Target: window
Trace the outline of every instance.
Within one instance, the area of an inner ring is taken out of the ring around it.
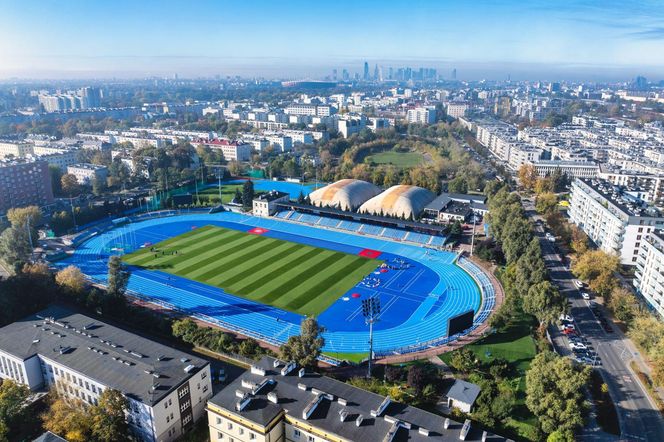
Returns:
[[[205,371],[203,371],[201,375],[201,379],[205,379],[207,376],[207,372]]]
[[[88,382],[86,380],[85,383],[85,387],[88,391],[90,390],[90,386]]]
[[[233,425],[230,421],[227,426],[228,430],[232,430],[233,429]]]
[[[221,425],[222,421],[222,419],[218,417],[217,416],[216,421],[217,425]]]
[[[252,440],[256,439],[256,435],[254,433],[250,433],[249,435],[249,439]]]
[[[219,432],[217,434],[217,439],[221,440],[221,438],[222,440],[224,436],[223,433]]]
[[[314,436],[309,435],[308,438],[308,442],[314,442],[315,440]]]
[[[181,412],[184,412],[190,406],[190,402],[188,399],[187,401],[182,404],[181,404],[180,408]]]
[[[187,414],[183,419],[182,425],[186,425],[192,420],[192,416],[191,414]]]
[[[632,260],[632,262],[636,262],[637,261],[637,257],[633,257]]]
[[[244,430],[241,426],[238,431],[239,431],[239,435],[243,435],[244,434]]]
[[[296,429],[294,429],[294,436],[297,440],[298,439],[301,437],[301,433],[300,430]]]
[[[168,403],[169,402],[165,401],[164,406],[165,409],[169,408],[168,407]]]
[[[642,235],[637,235],[637,239],[636,237],[637,240],[641,240]]]

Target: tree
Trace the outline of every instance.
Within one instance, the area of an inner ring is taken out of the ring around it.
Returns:
[[[70,265],[56,273],[55,278],[56,283],[67,292],[77,295],[82,293],[86,285],[86,281],[85,277],[78,267]]]
[[[460,221],[458,219],[454,221],[450,227],[449,232],[452,236],[453,235],[457,236],[462,234],[463,233],[463,229]]]
[[[408,369],[407,378],[407,382],[409,386],[415,389],[416,394],[421,393],[427,383],[427,376],[426,372],[423,367],[417,364],[413,364]]]
[[[42,417],[44,429],[60,435],[70,442],[86,442],[90,440],[92,436],[92,429],[93,421],[91,415],[80,400],[62,396],[53,389],[49,394],[52,398],[49,407]]]
[[[532,238],[531,226],[529,221],[522,217],[509,219],[503,229],[502,248],[504,252],[507,263],[515,262],[525,251],[529,244]]]
[[[475,353],[468,349],[464,347],[455,351],[454,350],[452,357],[450,361],[450,366],[456,370],[463,373],[468,373],[477,368],[477,359]]]
[[[246,180],[243,185],[242,194],[242,203],[245,208],[249,208],[252,207],[252,203],[254,198],[254,186],[252,180]]]
[[[574,251],[579,256],[583,254],[588,250],[589,246],[589,241],[588,237],[582,229],[575,224],[571,224],[571,242],[570,246]]]
[[[108,284],[107,291],[110,296],[117,297],[123,297],[127,286],[130,274],[126,269],[119,255],[114,255],[109,258],[108,265]]]
[[[10,227],[5,229],[0,236],[0,257],[9,265],[13,267],[16,271],[22,267],[25,263],[29,261],[32,252],[32,248],[30,244],[30,239],[26,229],[22,228]]]
[[[319,325],[315,318],[309,317],[302,321],[301,326],[300,335],[290,336],[287,342],[280,347],[281,358],[287,361],[294,361],[301,366],[308,368],[314,367],[325,341],[322,335],[324,328]]]
[[[523,187],[529,190],[533,190],[535,185],[538,178],[538,174],[536,168],[531,164],[523,164],[519,169],[518,174],[518,178]]]
[[[64,174],[61,178],[61,187],[63,194],[67,195],[71,197],[78,195],[80,192],[80,186],[77,179],[75,175],[71,174]]]
[[[637,310],[637,301],[634,295],[628,290],[622,287],[615,287],[611,293],[608,303],[608,307],[613,313],[616,318],[621,321],[626,323],[630,323],[636,314]]]
[[[25,386],[17,383],[10,379],[4,379],[0,385],[0,441],[9,440],[9,431],[13,428],[23,419],[26,408],[25,409],[26,402],[30,394],[30,390]]]
[[[128,426],[125,419],[125,413],[128,407],[128,401],[118,390],[110,389],[105,389],[99,397],[98,404],[92,408],[92,434],[97,441],[104,442],[117,442],[128,440]]]
[[[618,270],[620,262],[618,256],[599,250],[588,251],[580,256],[571,269],[578,278],[588,282],[590,288],[601,296],[607,297],[618,283],[614,274]]]
[[[555,194],[550,192],[538,194],[536,198],[536,202],[535,207],[537,212],[541,214],[546,214],[556,210],[558,202],[557,198]]]
[[[523,301],[523,310],[527,313],[531,314],[536,317],[541,324],[554,324],[561,312],[564,311],[566,300],[559,292],[555,286],[548,281],[543,281],[530,287]]]
[[[529,369],[526,374],[526,404],[528,408],[538,419],[541,428],[545,433],[549,434],[555,431],[573,431],[583,424],[583,408],[584,388],[589,379],[591,368],[587,366],[574,366],[571,360],[559,356],[549,351],[545,351],[537,355],[532,361]]]
[[[463,176],[457,176],[448,182],[448,193],[455,193],[466,194],[468,191],[468,184],[466,180]]]
[[[42,213],[38,206],[26,206],[28,207],[14,208],[9,209],[7,213],[7,218],[12,226],[18,228],[25,228],[29,225],[33,229],[42,222]]]

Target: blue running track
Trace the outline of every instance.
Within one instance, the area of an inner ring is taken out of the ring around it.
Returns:
[[[324,351],[329,354],[367,352],[368,331],[361,313],[361,300],[375,295],[381,299],[382,313],[374,333],[374,349],[378,355],[417,351],[448,342],[458,337],[447,337],[447,321],[451,317],[471,309],[476,313],[474,329],[487,319],[494,305],[495,297],[489,280],[481,270],[468,261],[460,259],[458,266],[452,253],[387,240],[309,226],[273,218],[261,218],[227,212],[213,214],[199,213],[141,220],[93,236],[82,243],[71,257],[57,263],[61,267],[74,264],[93,280],[106,283],[107,261],[110,255],[128,253],[147,242],[155,243],[206,225],[214,225],[244,231],[257,227],[268,229],[267,236],[354,254],[368,248],[382,253],[378,258],[388,264],[389,269],[382,271],[378,268],[347,293],[340,293],[337,301],[319,315],[318,320],[326,329]],[[277,345],[299,332],[300,315],[237,297],[218,288],[158,271],[133,268],[128,288],[132,294],[180,311],[231,330]]]

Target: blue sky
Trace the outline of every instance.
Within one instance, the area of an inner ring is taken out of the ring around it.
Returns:
[[[363,60],[387,66],[433,66],[445,71],[458,66],[460,77],[501,77],[511,72],[512,77],[541,75],[560,76],[589,72],[630,76],[637,72],[664,78],[664,0],[545,1],[484,0],[392,1],[311,1],[135,0],[0,0],[0,76],[63,77],[108,76],[137,77],[178,73],[182,76],[251,74],[294,78],[321,76],[335,67],[358,71]]]

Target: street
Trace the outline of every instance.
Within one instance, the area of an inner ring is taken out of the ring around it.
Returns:
[[[545,261],[551,278],[557,285],[561,293],[571,301],[569,313],[573,316],[577,329],[591,344],[602,364],[597,367],[608,386],[609,390],[617,409],[621,431],[621,440],[636,441],[664,441],[664,419],[650,399],[629,366],[630,361],[635,356],[633,346],[617,327],[610,323],[614,333],[606,333],[590,308],[588,301],[582,299],[579,291],[574,284],[574,277],[563,264],[553,244],[544,238],[544,227],[536,225],[535,230],[540,242]],[[610,435],[596,430],[582,433],[583,440],[608,440]],[[524,200],[524,206],[528,215],[533,221],[539,219],[535,211],[533,202]],[[562,354],[570,354],[569,349],[565,346]]]

